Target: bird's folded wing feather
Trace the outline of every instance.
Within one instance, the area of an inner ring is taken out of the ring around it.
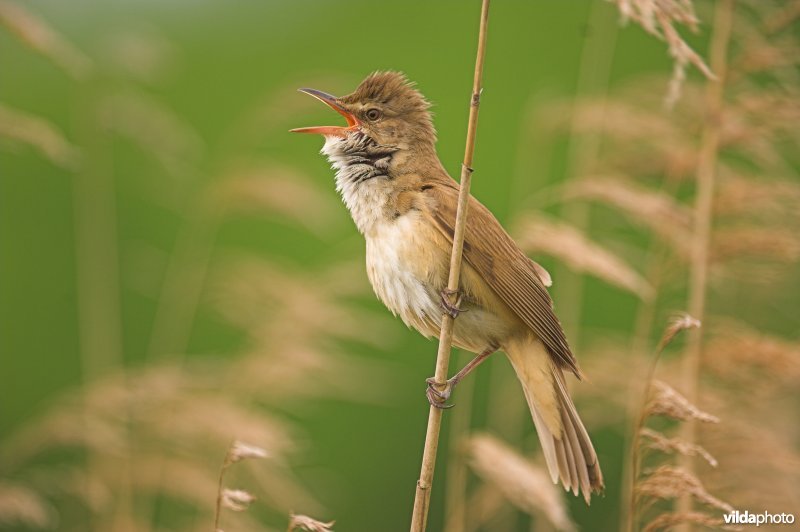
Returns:
[[[463,256],[467,263],[475,269],[492,289],[527,326],[531,328],[543,343],[559,367],[568,368],[580,378],[577,362],[569,347],[561,325],[553,310],[552,301],[540,277],[539,269],[544,269],[527,257],[486,207],[470,196],[466,226]],[[455,225],[458,191],[458,185],[448,178],[450,182],[440,183],[425,190],[432,200],[429,212],[435,225],[452,242]]]

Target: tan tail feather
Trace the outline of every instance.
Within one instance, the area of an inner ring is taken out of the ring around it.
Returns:
[[[554,483],[561,482],[565,489],[573,492],[576,496],[580,492],[589,505],[592,492],[603,492],[603,479],[596,454],[588,434],[580,419],[568,394],[562,371],[553,367],[548,358],[543,359],[541,352],[545,348],[539,341],[509,345],[507,351],[509,358],[522,385],[542,447],[550,475]],[[544,363],[548,364],[551,379],[540,379],[545,368],[539,367]],[[557,408],[558,412],[546,412],[547,408]],[[553,424],[553,420],[558,420],[558,425]]]
[[[567,390],[562,371],[554,368],[554,377],[558,385],[557,391],[562,407],[562,415],[566,413],[571,423],[565,423],[570,429],[574,430],[578,445],[572,448],[577,452],[582,453],[585,466],[583,470],[587,475],[588,485],[592,491],[600,493],[604,488],[603,476],[599,465],[599,461],[589,435],[578,414]],[[584,497],[588,497],[587,490],[584,490]]]

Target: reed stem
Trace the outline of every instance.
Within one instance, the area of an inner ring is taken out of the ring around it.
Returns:
[[[490,0],[482,0],[478,45],[470,107],[466,144],[460,179],[460,187],[449,272],[448,289],[451,293],[455,293],[459,287],[460,274],[468,204],[479,107],[480,102]],[[431,405],[429,415],[420,476],[417,482],[411,525],[411,532],[422,532],[426,529],[430,498],[443,410]],[[454,319],[447,314],[443,314],[440,333],[434,381],[444,386],[447,378],[452,342]]]
[[[716,5],[710,54],[710,66],[717,78],[707,80],[706,101],[707,115],[703,132],[696,176],[697,188],[694,210],[694,236],[692,242],[692,254],[690,271],[688,312],[697,319],[704,320],[707,291],[709,252],[713,212],[712,211],[716,171],[720,145],[722,104],[727,65],[727,52],[730,39],[733,14],[733,0],[721,0]],[[693,403],[697,402],[698,385],[702,347],[702,333],[699,329],[691,331],[682,368],[686,397]],[[691,444],[696,440],[696,424],[690,419],[684,426],[683,439]],[[678,511],[691,512],[692,500],[687,493],[678,500]],[[692,475],[694,466],[692,457],[684,456],[681,465]],[[689,525],[683,525],[678,530],[689,530]]]

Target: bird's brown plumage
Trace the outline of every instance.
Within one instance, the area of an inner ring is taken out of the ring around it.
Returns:
[[[553,303],[540,277],[540,267],[524,254],[487,208],[470,195],[464,245],[464,259],[479,273],[481,277],[495,293],[542,341],[558,367],[569,368],[579,379],[581,374],[574,356],[571,351],[560,323],[553,310]],[[433,222],[452,243],[456,216],[455,208],[458,195],[458,185],[448,176],[435,177],[436,184],[423,192],[435,199],[435,208],[427,212]]]
[[[426,336],[437,336],[441,321],[441,291],[446,287],[456,214],[459,186],[447,173],[435,153],[435,134],[427,101],[400,73],[380,72],[367,77],[352,94],[338,98],[313,90],[305,90],[346,116],[349,127],[304,128],[298,131],[326,134],[325,152],[336,171],[336,185],[367,244],[367,273],[376,293],[391,311]],[[454,325],[454,344],[477,353],[489,353],[498,348],[506,352],[524,391],[552,478],[577,494],[581,491],[588,503],[591,492],[602,490],[603,482],[595,450],[568,394],[563,373],[565,369],[581,377],[577,362],[571,351],[546,288],[551,283],[547,272],[523,253],[489,210],[474,198],[469,198],[460,290],[464,296],[463,308],[469,312],[460,314]]]

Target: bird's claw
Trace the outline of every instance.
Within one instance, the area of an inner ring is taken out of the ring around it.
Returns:
[[[425,380],[427,384],[426,396],[431,406],[441,409],[448,409],[453,407],[455,405],[446,403],[452,392],[452,384],[449,380],[442,384],[436,381],[435,378],[429,378]]]
[[[467,309],[462,309],[459,307],[462,302],[463,296],[460,292],[447,289],[445,289],[440,292],[441,298],[441,306],[445,313],[454,319],[457,318],[460,313],[469,311]],[[450,296],[457,295],[455,303],[451,303]]]

